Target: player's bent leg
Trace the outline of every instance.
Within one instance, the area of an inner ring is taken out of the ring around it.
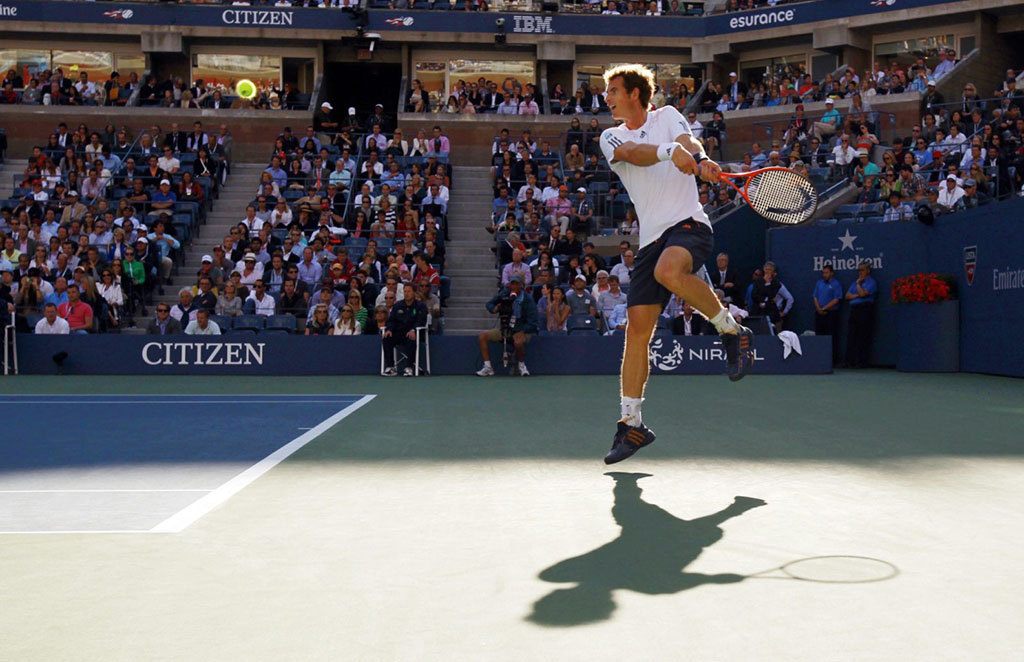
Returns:
[[[622,417],[618,424],[611,449],[604,459],[606,464],[612,464],[630,457],[640,448],[654,442],[655,434],[642,423],[640,409],[644,389],[649,376],[649,346],[662,308],[659,304],[630,306],[627,313],[626,337],[621,374]]]
[[[726,354],[728,378],[738,382],[753,366],[753,334],[751,330],[737,323],[728,310],[724,308],[707,281],[693,274],[694,266],[690,251],[681,246],[667,246],[661,255],[655,267],[654,273],[657,281],[689,304],[708,319],[720,334]]]

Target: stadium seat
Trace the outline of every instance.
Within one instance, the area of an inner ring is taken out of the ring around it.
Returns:
[[[563,330],[553,330],[541,329],[538,334],[540,336],[566,336],[567,332]]]
[[[265,319],[264,331],[284,331],[290,333],[296,332],[296,319],[294,315],[290,314],[271,315]]]
[[[595,329],[578,329],[569,332],[569,335],[576,336],[600,336],[600,333]]]
[[[264,328],[264,317],[256,315],[250,315],[244,314],[233,317],[231,329],[236,331],[243,330],[249,330],[256,331]]]
[[[665,328],[657,328],[654,333],[654,337],[671,337],[673,334],[671,329]]]
[[[671,327],[671,321],[666,317],[659,315],[656,324],[656,328],[663,329],[667,329]]]
[[[884,222],[884,216],[867,216],[862,218],[862,222],[867,223],[879,223]]]
[[[222,333],[225,333],[232,328],[232,317],[225,315],[210,314],[210,321],[215,322],[220,329]]]
[[[230,335],[235,336],[251,336],[255,337],[257,331],[253,329],[230,329]]]
[[[598,325],[598,320],[590,315],[584,314],[577,314],[575,315],[570,315],[567,321],[566,326],[567,330],[570,335],[583,331],[592,330],[596,332]]]
[[[837,224],[837,220],[834,218],[826,218],[822,219],[819,219],[814,223],[819,226],[828,226]]]
[[[45,316],[41,313],[27,313],[26,316],[27,323],[31,331],[33,332],[38,322]]]
[[[835,211],[834,216],[837,220],[841,220],[856,217],[860,213],[862,206],[858,204],[843,204]]]

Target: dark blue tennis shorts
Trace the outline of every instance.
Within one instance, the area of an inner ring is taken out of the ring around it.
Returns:
[[[673,293],[656,281],[654,274],[655,267],[663,251],[670,246],[680,246],[686,248],[692,256],[693,270],[697,271],[704,265],[711,253],[713,246],[713,232],[706,224],[692,219],[686,219],[669,228],[655,241],[642,248],[636,258],[634,269],[630,277],[629,290],[627,296],[627,307],[657,304],[664,308]]]

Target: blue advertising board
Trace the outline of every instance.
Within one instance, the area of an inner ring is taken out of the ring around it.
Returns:
[[[862,261],[868,261],[879,286],[872,362],[878,365],[896,365],[896,307],[889,301],[892,282],[897,278],[921,272],[951,274],[957,281],[960,303],[961,371],[1024,376],[1024,351],[1017,340],[1024,332],[1024,199],[1015,199],[939,218],[933,227],[914,222],[886,223],[848,223],[825,227],[779,228],[768,231],[769,258],[779,265],[782,280],[797,300],[786,326],[796,331],[813,328],[813,288],[825,263],[832,263],[844,291],[856,280],[856,267]]]
[[[855,0],[844,2],[822,0],[751,11],[698,17],[609,16],[548,13],[521,14],[480,12],[369,10],[369,31],[495,33],[497,18],[505,19],[505,31],[512,34],[595,35],[697,38],[773,27],[834,20],[851,16],[949,3],[957,0]],[[249,31],[256,29],[287,30],[355,30],[356,19],[351,12],[333,9],[237,5],[215,5],[156,3],[45,2],[37,0],[9,0],[0,4],[0,23],[11,21],[31,21],[57,23],[125,24],[161,28],[180,26],[215,27]]]
[[[219,337],[116,335],[18,335],[19,371],[24,374],[55,374],[58,369],[52,357],[59,352],[66,352],[62,367],[63,374],[178,375],[372,375],[380,372],[381,342],[377,336],[338,337],[269,335],[230,335]],[[527,349],[527,362],[533,375],[619,374],[623,341],[622,336],[546,336],[533,338]],[[659,374],[724,374],[724,354],[716,336],[658,336],[652,346],[652,370]],[[802,344],[802,353],[783,358],[783,344],[772,336],[758,336],[755,343],[755,374],[821,374],[831,372],[831,345],[828,338],[806,338]],[[438,336],[431,339],[432,372],[436,375],[468,375],[480,368],[481,359],[475,336]],[[496,368],[500,371],[501,346],[491,346]]]

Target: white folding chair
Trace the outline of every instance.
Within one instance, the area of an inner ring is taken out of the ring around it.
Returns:
[[[420,354],[421,342],[424,346],[426,363],[425,374],[431,375],[431,362],[429,326],[416,327],[416,340],[415,363],[414,372],[415,376],[419,376],[421,371],[420,364]]]
[[[18,362],[16,342],[17,337],[15,319],[15,315],[12,311],[10,315],[9,322],[4,326],[3,337],[4,348],[3,359],[4,375],[18,375]]]

